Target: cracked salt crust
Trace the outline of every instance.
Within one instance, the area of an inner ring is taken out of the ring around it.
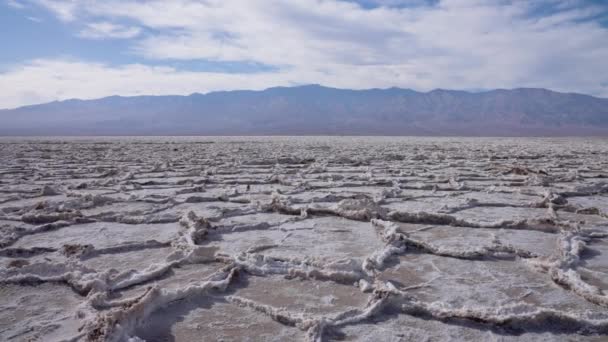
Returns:
[[[448,340],[601,341],[608,338],[608,220],[606,204],[608,200],[608,142],[597,139],[333,138],[244,137],[202,138],[2,139],[0,144],[0,340],[81,341],[161,341],[220,340],[224,341],[347,340],[374,341]]]

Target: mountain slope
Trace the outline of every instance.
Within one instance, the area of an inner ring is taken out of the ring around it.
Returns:
[[[495,90],[477,93],[439,89],[424,93],[400,88],[360,90],[349,90],[310,85],[309,86],[269,88],[263,91],[229,91],[183,96],[147,96],[125,97],[115,96],[94,100],[69,100],[0,111],[0,135],[133,135],[144,134],[177,135],[189,134],[198,135],[333,134],[406,135],[608,135],[608,100],[580,94],[560,93],[544,89]]]

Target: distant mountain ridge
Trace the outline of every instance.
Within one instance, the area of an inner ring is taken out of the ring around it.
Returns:
[[[277,87],[259,91],[223,91],[204,94],[195,93],[187,96],[139,96],[129,97],[113,96],[92,100],[67,100],[0,111],[0,135],[424,135],[515,136],[608,135],[608,99],[573,93],[562,93],[536,88],[501,89],[479,92],[437,89],[429,92],[421,92],[400,88],[355,90],[330,88],[317,85]]]

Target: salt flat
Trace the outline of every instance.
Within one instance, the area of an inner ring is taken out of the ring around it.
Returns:
[[[442,341],[446,340],[535,341],[606,341],[608,332],[608,140],[592,139],[325,137],[203,137],[81,138],[1,138],[0,148],[0,341],[332,341]]]

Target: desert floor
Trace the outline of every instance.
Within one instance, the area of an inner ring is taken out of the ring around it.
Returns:
[[[592,139],[282,137],[124,138],[1,138],[0,143],[0,341],[298,341],[344,340],[349,341],[607,341],[608,331],[608,140]]]

